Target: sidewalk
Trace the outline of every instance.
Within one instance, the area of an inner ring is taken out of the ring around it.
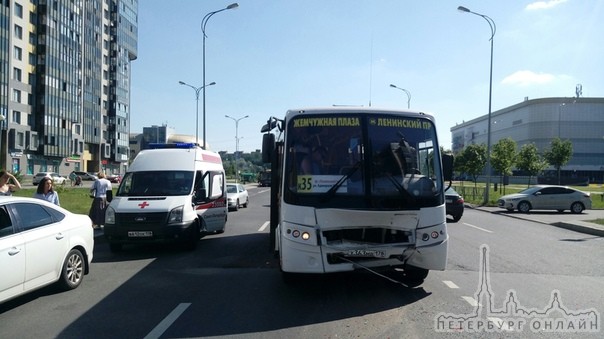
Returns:
[[[558,213],[554,211],[530,211],[529,213],[509,212],[504,209],[496,207],[485,207],[466,204],[466,208],[469,208],[482,211],[514,218],[532,221],[572,230],[578,232],[597,236],[604,237],[604,225],[599,225],[588,220],[604,219],[604,210],[600,209],[587,210],[580,214],[573,214],[568,211],[562,213]]]

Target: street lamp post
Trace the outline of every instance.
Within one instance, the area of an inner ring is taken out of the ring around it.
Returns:
[[[205,58],[205,41],[207,36],[205,32],[205,27],[209,19],[215,14],[226,10],[238,8],[238,3],[232,3],[225,8],[215,11],[207,13],[203,18],[201,22],[201,28],[203,35],[202,61],[202,83],[204,84],[206,83],[205,74],[205,63],[206,65]],[[203,148],[206,149],[206,101],[205,88],[202,88],[203,90]]]
[[[186,83],[182,81],[179,81],[179,84],[182,85],[192,88],[195,92],[196,98],[196,126],[195,143],[199,142],[198,141],[198,131],[199,109],[199,94],[200,90],[205,89],[205,87],[214,85],[217,83],[213,82],[200,87],[196,87]],[[204,133],[203,147],[205,150],[205,135]],[[205,129],[205,119],[204,121],[204,131]]]
[[[407,102],[408,104],[408,109],[410,108],[410,104],[411,96],[410,92],[408,90],[395,86],[397,85],[392,84],[388,85],[393,88],[395,88],[405,92],[408,98]]]
[[[235,139],[236,137],[236,142],[235,159],[236,181],[238,181],[238,157],[239,145],[238,128],[238,124],[240,120],[244,119],[249,117],[249,115],[244,116],[240,118],[235,118],[228,115],[225,115],[226,118],[232,119],[235,123],[236,130],[236,134]]]
[[[494,21],[489,17],[483,14],[477,13],[472,11],[467,8],[462,6],[458,6],[457,10],[464,12],[473,14],[482,17],[489,25],[491,30],[490,45],[490,66],[489,89],[488,119],[487,136],[487,153],[486,176],[486,184],[484,202],[485,206],[488,203],[489,197],[490,180],[491,172],[491,116],[492,92],[493,63],[493,47],[494,37],[496,30],[496,26]]]

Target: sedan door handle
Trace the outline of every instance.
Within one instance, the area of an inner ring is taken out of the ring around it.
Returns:
[[[65,236],[61,233],[60,233],[56,235],[56,240],[60,240],[64,238]]]
[[[22,249],[14,247],[8,251],[9,256],[13,256],[20,253]]]

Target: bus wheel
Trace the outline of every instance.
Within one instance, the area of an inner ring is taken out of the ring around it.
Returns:
[[[416,267],[412,266],[405,266],[403,270],[396,269],[394,270],[395,278],[398,278],[402,283],[411,288],[417,287],[421,285],[424,281],[428,274],[429,270]]]

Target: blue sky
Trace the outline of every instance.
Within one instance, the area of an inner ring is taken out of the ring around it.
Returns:
[[[486,20],[478,16],[458,11],[460,5],[492,18],[496,25],[494,45],[492,112],[530,98],[574,96],[576,85],[581,83],[584,97],[604,97],[604,0],[501,1],[469,0],[239,0],[237,9],[220,12],[211,17],[206,26],[206,83],[217,82],[206,88],[206,131],[208,147],[215,151],[235,151],[235,122],[225,117],[241,118],[238,131],[241,151],[250,152],[261,148],[260,128],[270,116],[282,117],[289,108],[341,105],[358,105],[389,108],[407,108],[407,94],[388,85],[394,84],[409,91],[411,109],[429,112],[436,117],[441,144],[451,149],[450,127],[488,113],[488,101],[491,30]],[[175,129],[175,133],[195,135],[195,91],[179,84],[182,80],[196,87],[202,86],[202,44],[201,21],[205,14],[224,8],[233,2],[229,0],[139,0],[138,58],[132,62],[131,133],[142,132],[143,126],[166,125]],[[199,105],[199,136],[202,137],[202,98],[200,94]]]

